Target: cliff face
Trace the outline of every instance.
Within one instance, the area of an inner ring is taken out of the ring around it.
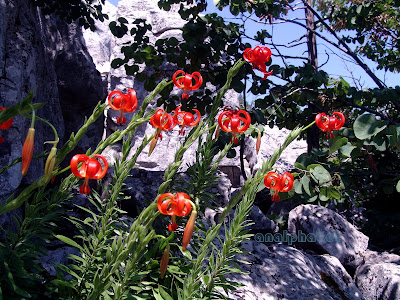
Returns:
[[[45,106],[38,110],[37,115],[50,121],[57,128],[62,143],[64,137],[68,138],[71,132],[83,124],[84,116],[89,115],[95,105],[104,98],[105,94],[100,75],[87,51],[81,29],[75,24],[69,25],[53,16],[43,16],[38,8],[34,7],[29,0],[0,0],[0,106],[10,107],[23,99],[29,91],[33,90],[34,96],[33,102],[46,102]],[[0,167],[7,165],[20,156],[27,131],[31,120],[19,116],[15,118],[12,128],[2,132],[5,141],[0,147]],[[5,198],[17,189],[21,184],[30,183],[43,173],[44,159],[33,160],[27,175],[22,179],[20,163],[16,164],[0,176],[0,197]],[[34,156],[51,148],[47,145],[43,145],[45,141],[54,140],[53,132],[48,126],[40,122],[36,122],[35,126],[36,130]],[[82,150],[94,145],[101,138],[102,128],[101,120],[82,142],[80,146]]]

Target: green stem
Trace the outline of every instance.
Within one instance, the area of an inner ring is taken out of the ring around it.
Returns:
[[[301,130],[304,131],[308,129],[310,127],[315,124],[315,121],[314,121],[308,125]]]
[[[30,108],[31,106],[32,111],[32,115],[31,126],[29,127],[34,128],[35,116],[36,116],[34,106],[33,108],[32,104],[29,104]]]

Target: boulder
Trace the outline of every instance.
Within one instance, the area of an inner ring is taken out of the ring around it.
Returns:
[[[376,252],[367,250],[363,257],[364,261],[357,269],[354,277],[357,285],[367,300],[378,299],[400,299],[400,256],[393,254]]]
[[[56,50],[56,44],[49,46],[52,36],[46,36],[48,28],[46,19],[28,0],[10,1],[0,0],[0,7],[0,63],[0,100],[1,106],[10,107],[23,100],[30,91],[34,93],[33,103],[43,102],[47,104],[37,111],[37,115],[50,121],[58,131],[60,138],[64,136],[64,124],[59,99],[57,75],[55,71],[53,57],[49,52],[49,48]],[[18,115],[14,120],[12,127],[0,133],[4,136],[4,142],[0,148],[0,168],[9,164],[15,159],[22,156],[22,148],[31,120]],[[23,179],[23,184],[28,184],[37,179],[38,175],[43,173],[44,159],[33,159],[26,177],[22,176],[20,163],[14,165],[0,176],[0,195],[3,200],[17,190]],[[38,154],[45,150],[50,150],[50,146],[42,144],[46,141],[55,139],[51,129],[45,124],[37,121],[35,125],[36,130],[35,139],[34,154]]]
[[[3,41],[0,46],[0,97],[1,105],[9,107],[19,102],[27,95],[29,91],[33,91],[33,103],[42,102],[47,104],[37,111],[37,116],[47,119],[54,125],[58,133],[60,140],[59,146],[62,146],[64,138],[69,138],[71,131],[77,131],[84,121],[85,116],[90,114],[96,104],[104,98],[104,91],[101,85],[101,79],[85,46],[81,29],[76,23],[69,24],[53,15],[45,16],[28,0],[5,1],[0,0],[0,40]],[[17,115],[11,128],[2,132],[6,142],[1,146],[0,167],[4,167],[15,159],[21,156],[22,148],[31,120]],[[4,198],[16,191],[20,184],[30,184],[43,173],[45,159],[33,159],[26,177],[21,176],[21,164],[16,164],[5,172],[0,178],[0,195]],[[35,126],[35,139],[34,156],[51,148],[43,142],[54,140],[54,135],[51,129],[44,123],[36,121]],[[82,139],[78,147],[80,152],[96,145],[101,138],[102,130],[102,121],[100,120],[89,129],[86,137]]]
[[[346,272],[337,259],[328,255],[320,256],[314,256],[305,254],[301,251],[285,245],[275,245],[267,246],[252,240],[241,244],[243,248],[249,253],[238,257],[249,264],[241,264],[242,270],[249,273],[245,274],[234,274],[227,277],[232,281],[245,285],[229,294],[230,299],[258,299],[291,299],[295,300],[322,299],[364,299],[361,293],[356,287],[350,276]]]
[[[279,129],[276,125],[272,128],[265,126],[264,128],[264,132],[261,139],[261,143],[259,152],[257,156],[258,160],[254,167],[255,170],[261,168],[263,161],[269,159],[277,148],[282,145],[286,138],[289,134],[291,130],[283,129]],[[275,164],[274,168],[278,169],[279,172],[289,171],[293,167],[297,157],[306,152],[307,152],[307,145],[306,141],[302,139],[298,140],[296,139],[284,150],[281,156]]]
[[[332,210],[316,205],[306,204],[308,205],[301,205],[290,211],[288,223],[288,231],[292,234],[296,235],[303,234],[307,235],[307,242],[298,243],[302,248],[315,250],[316,251],[329,254],[337,258],[345,266],[355,269],[363,260],[363,255],[367,248],[369,238],[359,231],[350,223],[337,213]]]

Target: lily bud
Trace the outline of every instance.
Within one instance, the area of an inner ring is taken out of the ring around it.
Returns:
[[[148,156],[150,156],[154,149],[157,143],[157,137],[155,136],[150,143],[149,149]]]
[[[49,181],[53,171],[55,164],[56,160],[57,148],[53,146],[48,157],[45,164],[44,178],[46,182]]]
[[[30,129],[29,127],[28,133],[23,146],[22,155],[22,175],[26,175],[27,172],[33,155],[35,129],[31,127]]]
[[[261,133],[259,130],[256,144],[256,154],[258,155],[261,143]]]
[[[170,247],[168,243],[167,245],[162,256],[160,263],[161,279],[164,278],[165,273],[168,265],[170,249]]]
[[[215,139],[218,139],[220,132],[220,127],[217,126],[217,128],[215,134]]]
[[[194,230],[195,220],[197,216],[197,211],[192,211],[191,215],[186,225],[184,232],[182,243],[182,250],[185,251],[187,246],[188,245],[190,241]]]

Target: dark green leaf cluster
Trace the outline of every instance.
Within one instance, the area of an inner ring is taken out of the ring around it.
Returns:
[[[95,20],[104,21],[104,19],[108,19],[108,15],[103,13],[102,12],[102,6],[105,2],[105,0],[96,1],[94,0],[85,1],[77,0],[32,0],[33,4],[41,8],[42,13],[46,14],[50,14],[55,13],[68,23],[71,23],[78,20],[79,25],[85,28],[89,28],[93,31],[96,29],[95,24]]]
[[[66,204],[71,195],[67,192],[55,189],[47,189],[41,188],[34,196],[31,203],[25,205],[24,210],[24,216],[13,215],[13,225],[6,229],[1,227],[0,238],[0,294],[3,299],[53,299],[55,291],[55,287],[48,284],[52,278],[44,268],[40,261],[40,257],[46,255],[49,249],[51,244],[55,242],[54,235],[59,229],[57,224],[61,223],[62,216],[65,212],[61,207],[62,204]]]

